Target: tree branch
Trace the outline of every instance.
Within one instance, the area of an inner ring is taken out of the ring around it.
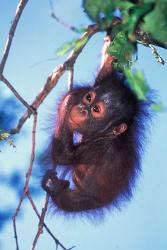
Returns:
[[[74,49],[71,53],[67,60],[61,65],[54,69],[47,79],[47,80],[43,88],[39,94],[37,95],[36,99],[32,102],[31,107],[36,110],[38,109],[38,108],[42,103],[46,97],[56,85],[61,76],[63,75],[66,70],[71,70],[77,58],[82,51],[82,50],[85,46],[89,40],[93,35],[99,31],[98,26],[96,25],[90,25],[85,33],[83,34],[79,40],[81,45],[78,49]],[[19,132],[23,125],[30,116],[33,113],[28,110],[20,119],[18,123],[17,127],[11,130],[10,133],[14,134]]]
[[[64,250],[69,250],[65,248],[62,244],[53,234],[48,227],[44,221],[43,224],[43,225],[48,233],[53,239],[55,242],[57,247],[58,245]],[[27,196],[33,208],[33,209],[40,220],[40,215],[37,209],[31,196],[28,190],[27,195]],[[70,248],[70,249],[74,248],[74,246]]]
[[[30,106],[29,105],[20,95],[9,81],[2,75],[0,75],[0,80],[5,83],[7,87],[11,90],[16,97],[28,110],[28,112],[33,113],[36,111]]]
[[[42,212],[40,216],[39,221],[38,230],[33,242],[32,246],[32,250],[35,250],[36,245],[38,240],[40,236],[43,232],[43,230],[44,220],[47,209],[49,199],[49,195],[47,193],[45,203],[43,209],[42,207]]]
[[[51,17],[57,21],[59,23],[66,28],[67,28],[72,31],[78,33],[80,33],[80,30],[74,26],[72,25],[68,25],[70,24],[66,23],[63,21],[56,15],[52,0],[49,0],[49,2],[51,10]]]
[[[70,71],[69,69],[68,76],[68,89],[69,91],[72,90],[73,86],[74,72],[74,68],[72,67]]]
[[[20,210],[22,203],[28,191],[29,182],[32,170],[32,168],[35,156],[35,146],[36,138],[35,140],[36,132],[37,118],[37,114],[34,114],[33,128],[32,131],[32,143],[31,156],[29,165],[28,169],[26,173],[26,179],[23,192],[19,201],[19,203],[14,214],[12,218],[13,220],[14,235],[16,243],[16,250],[19,250],[18,238],[17,233],[16,223],[16,219]]]
[[[138,42],[139,41],[142,43],[144,43],[148,45],[148,44],[160,47],[166,49],[167,49],[167,46],[166,45],[161,43],[157,41],[149,34],[145,32],[139,27],[138,27],[135,32]]]
[[[0,64],[0,75],[2,75],[4,69],[8,56],[12,42],[15,32],[16,28],[22,13],[28,1],[29,0],[20,0],[20,1],[17,7],[15,16],[10,29],[7,40],[5,46],[4,50],[3,57]]]

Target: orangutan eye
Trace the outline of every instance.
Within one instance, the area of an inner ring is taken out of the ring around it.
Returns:
[[[93,103],[96,97],[96,93],[92,91],[87,93],[86,93],[83,98],[83,100],[82,100],[84,104],[88,104],[89,105]]]
[[[86,100],[89,102],[91,102],[91,94],[88,93],[86,96]]]
[[[100,111],[99,107],[96,105],[93,107],[93,110],[94,112],[99,113]]]
[[[106,106],[104,102],[102,101],[101,101],[97,103],[93,105],[92,104],[91,113],[93,117],[94,118],[99,119],[103,119],[104,115],[105,117],[106,111]]]

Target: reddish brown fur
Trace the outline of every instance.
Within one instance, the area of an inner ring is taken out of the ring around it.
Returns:
[[[51,141],[50,150],[46,153],[53,167],[46,172],[42,181],[42,186],[50,195],[55,206],[59,209],[68,212],[75,212],[88,211],[103,208],[109,205],[113,205],[118,206],[122,200],[128,200],[132,194],[132,189],[134,186],[135,180],[140,170],[140,156],[143,142],[144,122],[145,114],[144,103],[138,100],[136,96],[128,86],[123,73],[108,70],[112,59],[107,56],[103,61],[104,63],[95,81],[94,87],[77,88],[67,93],[60,104],[58,112],[59,119],[57,127]],[[71,180],[58,178],[55,171],[58,165],[70,171],[73,177],[73,181],[74,187],[71,187]],[[73,136],[75,131],[79,132],[82,136],[82,141],[74,142]],[[97,107],[100,108],[100,112],[97,112]],[[90,99],[88,93],[92,93]]]

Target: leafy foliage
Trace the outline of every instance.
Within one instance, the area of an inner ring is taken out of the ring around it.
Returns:
[[[162,1],[157,1],[156,5],[153,11],[144,18],[144,22],[143,26],[142,26],[145,31],[151,33],[152,35],[156,40],[161,42],[167,45],[167,15],[166,17],[167,11],[167,2],[160,0]]]
[[[154,110],[156,112],[164,112],[165,108],[163,104],[164,103],[156,103],[151,105],[153,111]]]
[[[146,81],[142,73],[138,70],[130,70],[130,68],[125,68],[124,71],[125,74],[127,79],[130,86],[136,94],[139,100],[147,100],[147,97],[151,91],[151,90]],[[151,106],[152,110],[157,111],[155,112],[160,112],[164,111],[164,107],[162,103],[153,103]]]
[[[88,39],[86,36],[84,39],[74,39],[68,42],[67,42],[56,51],[56,55],[59,56],[63,56],[69,52],[69,51],[73,49],[76,50],[77,50],[85,44],[87,43]]]
[[[146,96],[150,90],[149,86],[147,85],[143,76],[141,72],[137,70],[133,72],[128,68],[127,67],[124,71],[129,84],[134,91],[137,95],[139,100],[145,100],[146,98]]]
[[[10,134],[11,133],[3,132],[2,128],[1,130],[0,128],[0,140],[5,140],[9,138]]]
[[[127,35],[131,41],[134,41],[136,38],[134,33],[137,26],[143,19],[144,16],[152,10],[153,6],[154,6],[152,2],[150,3],[143,3],[139,5],[134,5],[134,6],[127,9],[123,11],[123,17],[122,17],[124,21],[122,27],[127,33]]]
[[[114,57],[115,59],[113,64],[116,69],[124,71],[129,83],[136,93],[139,99],[146,99],[147,92],[151,91],[148,86],[142,73],[138,70],[134,71],[130,70],[135,62],[134,58],[137,57],[137,47],[138,39],[137,30],[142,28],[142,31],[149,35],[155,40],[160,42],[163,46],[167,46],[167,20],[166,16],[167,10],[167,3],[162,0],[157,1],[153,0],[132,1],[114,0],[113,1],[109,0],[104,1],[102,0],[83,0],[83,7],[86,13],[90,19],[94,22],[98,24],[101,31],[107,30],[107,28],[111,26],[116,11],[119,16],[123,20],[122,23],[117,25],[112,28],[111,35],[113,39],[112,43],[108,49],[108,53]],[[79,49],[83,44],[87,43],[86,37],[85,40],[73,39],[72,41],[65,43],[62,47],[57,50],[57,55],[62,56],[69,52],[72,49]],[[163,64],[164,61],[158,53],[154,47],[154,55],[157,61]],[[159,111],[163,110],[162,104],[153,104],[154,110]],[[146,41],[140,41],[144,45],[149,46]],[[157,23],[159,27],[157,30]]]
[[[10,144],[8,145],[15,147],[15,146],[11,137],[10,133],[8,132],[14,125],[15,120],[17,119],[17,115],[21,109],[21,106],[16,102],[14,98],[11,97],[5,98],[4,99],[1,92],[0,97],[0,141],[1,145],[0,149],[1,151],[1,148],[5,141],[6,142]]]
[[[132,61],[132,56],[135,52],[136,50],[134,44],[128,42],[128,40],[125,34],[125,32],[121,31],[117,33],[117,34],[113,40],[113,41],[109,47],[107,52],[117,59],[115,63],[114,64],[115,68],[120,69],[121,69],[127,66],[130,66]]]
[[[83,2],[83,6],[87,14],[92,20],[93,21],[98,23],[102,29],[104,29],[108,26],[105,25],[110,25],[112,22],[113,18],[113,14],[114,10],[118,7],[122,9],[124,11],[128,10],[129,8],[133,6],[133,4],[127,1],[120,1],[122,0],[115,1],[105,0],[107,1],[99,0],[84,0]],[[104,23],[104,19],[105,17],[105,21]]]
[[[130,44],[131,43],[137,42],[137,38],[135,33],[138,26],[142,27],[144,31],[148,32],[152,37],[166,46],[167,46],[167,20],[166,16],[167,10],[167,2],[163,0],[156,1],[154,0],[132,1],[125,1],[121,0],[117,1],[115,0],[111,1],[109,0],[105,1],[101,0],[83,0],[83,6],[87,14],[92,21],[98,23],[102,28],[106,29],[112,22],[115,11],[119,9],[119,16],[123,19],[122,26],[122,31],[124,31]],[[156,28],[158,24],[158,29]],[[125,45],[127,42],[125,40]],[[133,2],[137,2],[136,4]]]
[[[11,134],[7,132],[4,132],[3,129],[0,129],[0,141],[3,141],[4,140],[8,142],[10,146],[16,147],[15,146],[15,145],[12,139],[11,138]]]
[[[112,11],[114,10],[113,5],[113,3],[109,0],[103,1],[99,0],[97,1],[85,0],[87,1],[83,1],[83,6],[86,11],[86,12],[91,19],[96,22],[100,25],[103,23],[102,20],[104,17],[111,23],[113,19]]]
[[[56,55],[59,56],[63,56],[69,52],[71,50],[75,43],[75,40],[74,39],[65,43],[59,48],[56,50]]]
[[[137,48],[136,44],[138,43],[138,30],[140,29],[151,37],[150,42],[153,39],[160,42],[162,46],[167,46],[167,20],[166,16],[167,10],[167,3],[162,0],[157,1],[153,0],[125,1],[121,0],[117,1],[115,0],[111,1],[109,0],[105,1],[101,0],[83,0],[83,6],[87,15],[93,22],[98,23],[100,28],[105,30],[112,24],[113,18],[115,11],[117,11],[119,16],[123,20],[122,23],[116,26],[112,29],[111,36],[113,37],[113,41],[108,49],[108,53],[115,58],[114,64],[114,68],[123,70],[125,74],[130,85],[137,95],[139,99],[143,100],[147,98],[146,97],[150,90],[142,74],[139,70],[134,71],[129,68],[134,65],[135,60],[133,60],[135,54],[137,58]],[[163,64],[163,60],[154,48],[154,55],[158,62]],[[157,111],[162,111],[163,109],[162,104],[154,104],[153,109]],[[149,43],[141,41],[145,45],[149,47]]]
[[[142,1],[142,3],[136,4],[135,4],[130,1],[125,1],[121,0],[117,1],[116,0],[111,1],[109,0],[104,2],[103,0],[84,0],[83,2],[83,6],[87,14],[92,20],[93,21],[98,23],[102,25],[102,28],[104,23],[109,25],[112,23],[114,11],[119,9],[120,11],[120,15],[123,20],[123,30],[126,31],[128,36],[132,34],[135,30],[137,24],[142,21],[142,18],[148,13],[152,10],[155,4],[154,1]],[[104,21],[105,18],[105,23]]]

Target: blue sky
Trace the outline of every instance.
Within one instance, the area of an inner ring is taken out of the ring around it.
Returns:
[[[167,113],[163,112],[154,118],[150,131],[142,164],[143,171],[131,202],[122,207],[121,211],[114,210],[107,214],[104,222],[97,222],[95,218],[93,224],[81,218],[77,219],[67,219],[49,212],[47,216],[47,223],[58,238],[68,247],[76,245],[76,249],[85,250],[117,249],[128,250],[167,250],[167,239],[166,235],[167,229],[167,197],[166,193],[167,177],[166,159],[167,159],[166,135]],[[48,1],[32,0],[27,5],[17,29],[5,70],[5,75],[23,97],[26,100],[31,103],[39,92],[45,82],[48,75],[56,65],[58,65],[65,60],[65,58],[55,59],[55,52],[64,42],[69,41],[78,36],[56,22],[50,16],[50,10]],[[167,108],[167,51],[161,49],[157,49],[166,62],[165,67],[156,63],[149,49],[139,46],[139,60],[137,64],[139,68],[143,71],[150,86],[157,91],[157,97]],[[31,134],[32,120],[30,119],[24,126],[25,134],[19,133],[16,150],[6,145],[3,152],[0,156],[1,172],[7,175],[14,168],[24,171],[27,167],[30,155],[31,145]],[[83,53],[79,57],[75,66],[75,81],[84,83],[92,82],[97,72],[100,61],[100,52],[103,41],[103,34],[97,34],[89,43],[85,48]],[[55,104],[58,99],[67,88],[67,74],[61,80],[58,85],[46,99],[39,110],[37,141],[37,150],[42,149],[47,139],[48,135],[45,129],[48,125],[49,118],[50,114],[54,114]],[[24,202],[22,209],[23,212],[17,223],[22,250],[30,249],[31,244],[37,230],[38,222],[28,202]],[[88,25],[89,21],[84,14],[80,6],[81,1],[77,0],[70,1],[58,0],[55,3],[56,14],[66,22],[79,27]],[[0,52],[1,56],[9,28],[14,15],[17,2],[16,0],[0,1]],[[2,243],[2,250],[14,249],[14,243],[12,223],[8,223],[1,234],[0,239]],[[9,206],[13,207],[16,206],[16,197],[3,187],[0,187],[0,198],[2,207]],[[44,233],[41,237],[37,246],[36,250],[55,249],[54,243],[48,234]],[[0,91],[5,95],[11,95],[10,91],[0,82]],[[43,203],[43,197],[36,201],[40,210]],[[39,185],[40,179],[35,179],[35,186]]]

